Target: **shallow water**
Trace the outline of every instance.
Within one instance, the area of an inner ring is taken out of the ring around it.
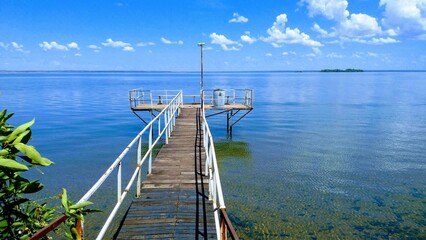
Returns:
[[[218,154],[222,181],[228,212],[242,238],[352,238],[426,238],[426,73],[393,72],[337,73],[294,73],[256,72],[252,73],[208,73],[205,77],[205,88],[253,88],[255,92],[255,110],[235,126],[232,142],[226,136],[225,115],[209,118],[211,128],[221,154]],[[185,94],[198,94],[199,73],[17,73],[13,74],[0,74],[0,107],[16,113],[11,122],[16,125],[36,118],[32,143],[41,152],[56,163],[44,171],[45,175],[34,174],[46,184],[46,191],[56,195],[63,186],[67,188],[72,199],[77,199],[88,190],[143,126],[129,109],[127,91],[134,88],[155,89],[183,89]],[[115,185],[113,178],[94,200],[101,209],[114,199]],[[129,157],[125,173],[130,171],[135,162]]]

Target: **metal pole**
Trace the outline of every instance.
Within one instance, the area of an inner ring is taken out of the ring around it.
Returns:
[[[203,60],[203,46],[206,44],[202,43],[198,43],[199,48],[200,46],[201,63],[201,72],[200,89],[200,93],[201,109],[203,109],[204,105],[204,77]]]

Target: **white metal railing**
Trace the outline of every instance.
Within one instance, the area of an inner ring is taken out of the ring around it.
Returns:
[[[226,105],[231,104],[242,104],[252,108],[253,106],[253,90],[251,89],[219,89],[224,91],[224,95],[225,103]],[[217,90],[204,90],[204,103],[207,104],[214,104],[215,92]]]
[[[178,93],[182,91],[178,90],[148,90],[138,89],[134,89],[129,91],[129,93],[130,107],[133,108],[141,104],[149,104],[151,108],[152,108],[155,103],[155,105],[164,104],[169,104]]]
[[[86,201],[93,195],[110,175],[114,169],[117,169],[117,201],[114,207],[96,239],[102,239],[118,210],[122,202],[137,177],[137,197],[140,197],[141,181],[141,166],[148,158],[148,175],[151,171],[153,150],[155,146],[160,140],[164,136],[166,144],[168,144],[168,140],[175,124],[176,118],[180,113],[180,109],[183,103],[183,96],[182,91],[177,91],[176,95],[172,97],[168,97],[170,92],[165,92],[166,99],[170,99],[168,105],[138,134],[117,158],[109,168],[84,196],[78,201],[78,203]],[[126,186],[123,190],[122,187],[121,164],[124,157],[137,142],[137,166]],[[148,149],[143,157],[142,155],[142,138],[145,134],[148,138]],[[157,138],[153,139],[154,125],[158,130]],[[139,99],[143,99],[143,93],[146,91],[138,90],[134,94],[141,94]]]
[[[215,209],[226,208],[223,195],[222,190],[217,162],[214,145],[213,138],[208,125],[205,115],[204,109],[202,109],[202,126],[204,138],[203,140],[206,158],[205,167],[205,171],[208,176],[209,180],[209,198],[213,203],[213,208]],[[216,231],[218,239],[220,239],[221,233],[219,214],[218,211],[214,211],[215,223],[216,227]]]
[[[134,108],[141,104],[149,104],[152,109],[154,105],[164,104],[168,104],[175,95],[177,94],[178,90],[151,90],[135,89],[129,91],[130,108]],[[226,105],[231,104],[242,104],[252,108],[253,106],[253,89],[220,89],[224,91],[224,100]],[[184,104],[201,104],[200,94],[185,94],[183,97]],[[215,90],[204,90],[204,103],[213,105],[215,96],[214,93]]]

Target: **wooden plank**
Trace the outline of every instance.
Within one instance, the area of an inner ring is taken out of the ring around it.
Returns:
[[[196,125],[196,108],[184,108],[177,120],[176,125],[169,140],[169,144],[163,146],[160,150],[156,158],[153,162],[152,173],[142,182],[141,197],[133,201],[118,233],[117,239],[192,239],[196,238],[196,215],[197,207],[196,196],[195,163]],[[214,216],[212,203],[206,200],[207,224],[207,234],[208,238],[216,238]],[[204,184],[198,183],[199,190],[204,187],[205,194],[208,194],[208,179],[203,177]],[[198,223],[200,230],[202,230],[203,218],[201,217]],[[198,210],[202,217],[202,206],[200,205]],[[204,161],[201,169],[204,169]],[[205,153],[203,148],[202,155]],[[199,201],[202,203],[201,196]]]

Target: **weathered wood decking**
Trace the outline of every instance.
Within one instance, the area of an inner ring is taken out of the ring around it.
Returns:
[[[133,201],[125,218],[116,239],[187,239],[204,238],[203,234],[207,231],[206,237],[210,239],[216,238],[212,203],[206,199],[203,207],[202,195],[202,188],[204,187],[205,195],[208,195],[208,190],[207,179],[203,176],[204,184],[201,184],[201,175],[198,175],[198,184],[196,181],[195,158],[197,129],[196,120],[196,113],[197,109],[191,108],[187,109],[183,109],[169,140],[169,144],[163,146],[153,163],[152,168],[152,174],[147,177],[142,183],[141,197]],[[206,211],[206,228],[204,228],[203,208],[204,206]],[[197,184],[199,189],[199,204],[197,204]],[[202,159],[202,168],[204,171],[204,156]],[[199,216],[197,221],[197,212],[198,210]]]
[[[251,110],[252,108],[253,107],[243,104],[226,104],[222,106],[218,107],[213,106],[215,105],[209,104],[205,104],[204,107],[207,110]],[[160,111],[165,108],[168,104],[164,104],[152,103],[154,104],[147,103],[143,103],[145,104],[140,104],[135,107],[130,108],[134,111],[148,111],[155,110]],[[182,108],[199,108],[202,106],[199,104],[183,104]]]

